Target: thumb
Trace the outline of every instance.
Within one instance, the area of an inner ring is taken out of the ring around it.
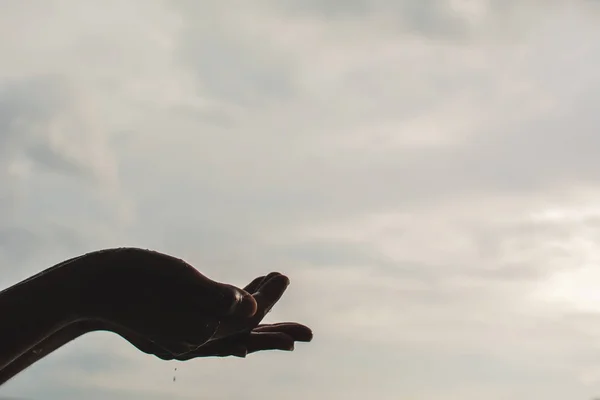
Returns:
[[[199,300],[201,304],[200,305],[207,313],[216,317],[224,317],[247,318],[252,317],[256,312],[258,307],[256,301],[253,296],[244,290],[236,287],[232,285],[214,282],[210,287],[205,287],[201,291]]]
[[[258,306],[256,301],[252,295],[244,290],[238,288],[231,285],[223,285],[229,288],[233,296],[233,301],[232,299],[231,305],[226,315],[234,317],[245,318],[249,318],[253,316],[257,311]]]

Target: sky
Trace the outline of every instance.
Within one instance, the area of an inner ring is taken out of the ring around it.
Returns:
[[[292,279],[287,293],[269,316],[269,321],[296,320],[314,328],[314,342],[296,345],[296,351],[254,354],[245,359],[200,359],[182,363],[163,361],[140,353],[115,334],[90,333],[52,354],[0,388],[1,396],[50,400],[77,398],[129,400],[267,398],[462,400],[590,399],[600,394],[600,135],[595,134],[600,124],[600,3],[592,0],[258,0],[254,1],[130,0],[0,0],[0,289],[68,258],[102,248],[129,246],[149,248],[181,257],[213,279],[241,286],[263,273],[280,270]]]

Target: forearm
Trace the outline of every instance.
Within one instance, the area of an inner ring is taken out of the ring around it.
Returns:
[[[72,324],[65,326],[42,340],[26,351],[0,370],[0,385],[5,383],[16,375],[44,357],[50,354],[59,348],[73,340],[85,334],[93,331],[103,329],[99,323],[92,321],[79,321]]]
[[[112,254],[125,254],[117,249],[109,249],[85,254],[62,262],[39,273],[5,290],[0,292],[0,372],[18,358],[29,352],[34,346],[56,333],[52,343],[58,343],[62,340],[67,342],[82,334],[77,334],[79,328],[88,328],[96,307],[87,292],[93,287],[94,271],[99,267],[105,267],[107,263],[106,256]],[[67,327],[64,331],[57,332]],[[89,321],[84,323],[84,319]]]
[[[169,323],[154,323],[152,317],[143,314],[143,307],[161,311],[164,307],[162,296],[177,297],[179,288],[168,286],[163,292],[159,281],[175,278],[183,282],[181,287],[187,287],[187,282],[194,282],[194,296],[183,296],[185,301],[190,299],[198,304],[199,312],[212,312],[215,307],[231,306],[236,298],[227,298],[227,292],[184,262],[173,257],[152,251],[132,248],[121,248],[97,251],[65,261],[7,289],[0,293],[0,384],[58,348],[81,335],[92,330],[109,330],[118,334],[142,351],[166,359],[172,358],[172,353],[189,351],[189,341],[169,341],[165,339],[163,330],[169,332]],[[200,338],[194,333],[193,343],[200,343],[205,335],[207,341],[214,333],[214,322],[212,318],[205,324],[201,324]],[[138,279],[145,273],[153,278],[154,290],[160,289],[157,296],[148,296],[148,290],[138,289],[145,284]],[[148,299],[142,306],[142,313],[132,312],[131,308],[140,307],[136,293]],[[161,346],[151,340],[162,339]],[[142,331],[147,338],[139,336],[138,331]],[[204,307],[203,298],[208,300]],[[163,317],[170,315],[163,312]]]
[[[76,286],[78,280],[74,270],[68,268],[52,268],[0,292],[0,371],[42,341],[62,328],[77,321],[79,317]]]
[[[33,364],[61,347],[85,334],[97,331],[104,331],[111,332],[120,336],[144,353],[151,354],[163,359],[168,360],[174,359],[172,355],[165,349],[149,340],[121,326],[100,320],[88,319],[90,320],[81,320],[66,326],[50,335],[21,355],[14,360],[4,368],[0,370],[0,385],[5,383],[19,373],[26,369]]]

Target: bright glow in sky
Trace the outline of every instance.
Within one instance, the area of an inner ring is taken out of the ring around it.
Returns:
[[[564,271],[556,273],[543,283],[538,294],[539,300],[553,302],[561,306],[573,307],[583,312],[596,313],[600,313],[600,268],[596,265],[588,265],[569,271]]]

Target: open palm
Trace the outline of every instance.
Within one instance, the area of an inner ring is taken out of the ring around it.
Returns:
[[[222,320],[218,330],[211,340],[194,350],[181,354],[174,354],[152,341],[133,332],[118,326],[103,327],[120,335],[140,350],[166,360],[187,360],[202,357],[222,357],[231,356],[244,357],[248,354],[266,350],[293,350],[296,341],[307,342],[312,341],[312,331],[304,325],[292,322],[286,322],[271,324],[260,324],[266,315],[283,295],[289,283],[289,279],[284,275],[275,272],[256,278],[243,289],[253,295],[257,303],[257,312],[249,318],[230,318]]]

